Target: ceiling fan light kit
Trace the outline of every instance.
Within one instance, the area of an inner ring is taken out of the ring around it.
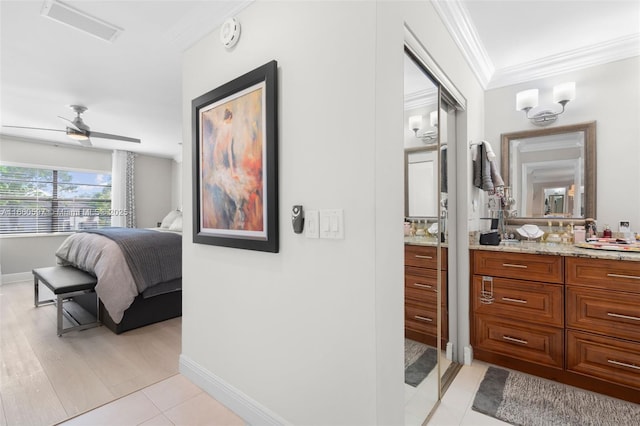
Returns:
[[[65,123],[65,130],[40,128],[36,127],[12,126],[2,125],[4,127],[30,129],[63,132],[72,139],[77,141],[84,146],[93,146],[89,137],[117,140],[136,143],[141,143],[141,139],[105,133],[91,131],[89,126],[85,124],[80,115],[86,111],[87,111],[87,107],[80,105],[70,105],[69,107],[76,113],[76,117],[72,120],[59,116],[58,117]]]

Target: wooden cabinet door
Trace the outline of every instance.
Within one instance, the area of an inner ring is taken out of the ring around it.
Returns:
[[[547,366],[559,369],[563,369],[564,347],[563,329],[538,325],[530,323],[512,321],[497,317],[475,314],[475,338],[474,347],[517,359]]]
[[[474,253],[474,274],[526,280],[562,284],[564,283],[564,262],[561,256],[531,254],[475,250]]]
[[[567,370],[580,374],[597,378],[612,383],[616,383],[640,389],[640,343],[575,331],[567,330]]]
[[[473,296],[472,305],[475,313],[512,318],[519,321],[531,321],[535,323],[563,327],[564,323],[564,289],[562,285],[526,281],[495,277],[486,277],[474,275],[473,280]],[[483,289],[491,292],[492,298],[488,300],[483,295]]]
[[[603,259],[575,258],[571,257],[566,259],[566,273],[567,271],[566,283],[570,284],[621,291],[640,293],[640,262],[636,261],[627,261]]]
[[[433,269],[437,269],[437,253],[438,247],[433,246],[405,245],[405,266],[413,266]],[[447,270],[448,266],[448,252],[447,248],[442,247],[440,248],[441,258],[441,270]]]
[[[567,289],[567,327],[578,329],[589,332],[595,332],[610,336],[632,340],[640,342],[640,294],[581,287],[569,285]]]

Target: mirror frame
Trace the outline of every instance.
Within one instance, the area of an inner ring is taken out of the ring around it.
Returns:
[[[439,220],[439,214],[431,216],[413,216],[409,215],[409,198],[408,185],[409,181],[408,172],[408,161],[409,155],[415,153],[435,151],[439,149],[439,135],[438,138],[438,142],[434,144],[422,146],[407,148],[404,149],[404,201],[405,199],[404,208],[404,218],[417,219]],[[440,176],[440,158],[438,155],[438,176]],[[440,183],[439,178],[435,184],[437,192]],[[437,201],[439,207],[440,203],[439,197]],[[439,211],[438,207],[436,211]]]
[[[596,190],[596,121],[589,122],[571,125],[529,130],[501,134],[501,167],[502,177],[508,186],[511,186],[510,171],[510,144],[511,140],[576,132],[584,132],[585,137],[584,162],[585,181],[584,188],[584,196],[585,218],[564,218],[564,221],[571,221],[578,224],[584,222],[586,218],[591,218],[596,219],[596,201],[597,197]],[[507,222],[512,224],[539,223],[545,223],[549,221],[549,218],[519,217],[507,218]]]

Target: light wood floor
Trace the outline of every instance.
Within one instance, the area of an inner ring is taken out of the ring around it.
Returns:
[[[33,281],[0,285],[0,426],[29,425],[51,425],[134,392],[178,373],[178,360],[181,349],[181,318],[173,319],[117,335],[104,326],[77,332],[70,332],[59,338],[56,333],[56,307],[51,305],[35,308],[33,302]]]

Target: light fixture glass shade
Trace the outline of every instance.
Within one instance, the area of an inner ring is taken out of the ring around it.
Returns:
[[[531,89],[523,91],[517,93],[516,98],[516,110],[521,111],[527,108],[535,108],[538,104],[538,89]]]
[[[430,126],[433,127],[437,127],[438,125],[438,112],[437,110],[430,112]]]
[[[422,127],[422,116],[420,115],[416,115],[414,116],[410,116],[409,119],[409,125],[410,129],[416,132]]]
[[[67,134],[69,137],[75,140],[80,140],[78,141],[87,140],[88,138],[88,136],[82,133],[78,132],[74,132],[68,131]]]
[[[563,102],[567,102],[575,99],[575,82],[567,82],[558,85],[554,87],[553,92],[553,102],[558,103]]]

